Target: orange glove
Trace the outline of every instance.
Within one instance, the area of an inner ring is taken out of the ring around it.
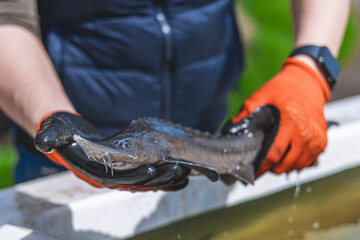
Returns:
[[[44,153],[45,156],[57,164],[63,166],[67,169],[74,173],[77,177],[87,182],[93,186],[98,188],[103,187],[114,188],[116,187],[111,186],[107,186],[100,183],[84,175],[77,171],[68,164],[60,155],[56,150],[54,150],[50,153]]]
[[[188,176],[190,170],[175,164],[165,164],[160,166],[156,166],[145,165],[138,168],[124,171],[113,170],[110,174],[103,165],[88,160],[87,156],[77,144],[74,144],[73,135],[77,134],[90,139],[94,138],[98,139],[102,137],[94,126],[83,118],[78,113],[60,112],[56,112],[45,115],[38,124],[35,139],[35,145],[37,149],[45,154],[49,159],[73,172],[76,176],[92,185],[96,187],[104,187],[132,191],[164,190],[168,191],[177,190],[186,186],[188,182]]]
[[[326,137],[327,124],[324,117],[323,110],[325,103],[330,99],[330,89],[325,79],[318,73],[308,65],[294,57],[290,57],[284,63],[280,72],[250,96],[244,103],[240,113],[231,120],[234,125],[252,113],[259,107],[265,105],[271,105],[277,108],[280,114],[279,127],[273,142],[267,153],[265,158],[261,163],[256,172],[256,177],[260,176],[268,170],[278,173],[289,172],[296,169],[299,170],[312,164],[324,149],[327,143],[327,135]]]

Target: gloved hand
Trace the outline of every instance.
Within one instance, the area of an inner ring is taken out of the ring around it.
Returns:
[[[76,176],[96,187],[105,187],[132,191],[163,190],[169,191],[181,189],[187,185],[190,169],[184,168],[176,164],[168,164],[157,166],[144,165],[136,169],[124,171],[114,171],[112,175],[104,171],[104,166],[88,159],[86,155],[78,145],[73,141],[73,135],[77,134],[88,139],[98,139],[102,137],[98,131],[93,125],[76,113],[74,114],[67,112],[56,112],[45,115],[40,121],[37,128],[37,133],[35,137],[35,145],[37,149],[45,154],[49,159],[73,172]]]
[[[290,57],[284,63],[280,72],[255,92],[245,101],[239,114],[231,120],[232,124],[236,124],[253,113],[258,108],[265,105],[270,105],[276,108],[279,113],[279,124],[265,154],[266,156],[257,168],[256,177],[260,176],[268,170],[278,173],[289,172],[296,169],[299,170],[312,164],[324,149],[327,143],[327,138],[326,134],[327,126],[323,112],[324,105],[330,99],[330,89],[323,77],[308,65],[299,60],[294,57]]]

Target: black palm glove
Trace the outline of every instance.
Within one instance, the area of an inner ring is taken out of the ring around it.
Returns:
[[[135,191],[140,191],[155,190],[159,189],[168,191],[177,190],[185,187],[188,182],[188,175],[191,171],[176,164],[166,164],[159,166],[155,166],[145,165],[135,169],[123,171],[114,170],[112,174],[107,172],[102,164],[92,161],[91,162],[81,148],[74,142],[73,137],[76,134],[88,139],[100,139],[102,136],[94,126],[82,117],[68,112],[57,112],[43,117],[39,124],[38,131],[35,137],[35,145],[37,149],[45,154],[50,159],[54,162],[67,168],[80,178],[97,187],[104,187]]]

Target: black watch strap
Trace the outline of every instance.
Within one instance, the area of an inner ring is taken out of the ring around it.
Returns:
[[[308,45],[295,49],[289,56],[293,56],[301,54],[307,55],[313,58],[318,65],[328,84],[331,90],[335,84],[338,78],[340,71],[340,67],[337,61],[332,55],[328,49],[327,47],[321,47],[313,45]]]

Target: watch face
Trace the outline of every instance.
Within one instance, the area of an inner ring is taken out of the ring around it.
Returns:
[[[335,83],[339,75],[340,71],[340,67],[335,58],[334,58],[326,47],[322,47],[318,57],[319,64],[320,63],[326,72],[332,83],[333,84]]]

